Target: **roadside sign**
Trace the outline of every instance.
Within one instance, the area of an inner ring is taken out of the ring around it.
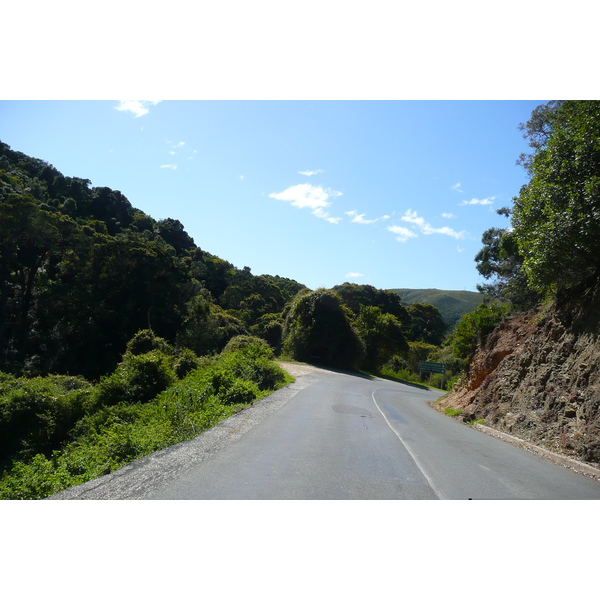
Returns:
[[[444,363],[429,362],[425,361],[420,361],[418,365],[418,370],[421,372],[437,373],[446,374],[446,364]]]

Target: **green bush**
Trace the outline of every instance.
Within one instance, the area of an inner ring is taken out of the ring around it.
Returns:
[[[200,366],[201,362],[195,353],[190,349],[184,348],[179,350],[174,364],[174,371],[177,377],[181,379],[188,375],[192,370],[196,369]]]
[[[91,392],[91,385],[81,378],[68,376],[56,376],[28,378],[17,378],[8,376],[0,379],[0,463],[5,464],[13,457],[29,458],[38,453],[48,452],[59,446],[75,423],[83,416],[85,403]]]
[[[267,341],[261,338],[247,335],[238,335],[231,338],[224,348],[222,353],[226,353],[238,350],[249,350],[252,354],[261,353],[261,349],[264,349],[261,354],[271,359],[274,355],[273,351]],[[253,348],[257,346],[260,348]]]
[[[276,389],[287,381],[286,373],[275,363],[271,359],[273,352],[271,348],[263,344],[250,343],[246,346],[234,351],[226,353],[222,356],[221,363],[223,367],[229,370],[234,376],[245,380],[254,382],[261,391],[272,390]]]
[[[505,305],[491,304],[482,304],[473,311],[469,313],[464,314],[458,323],[454,331],[447,341],[447,345],[451,347],[455,357],[464,360],[469,360],[474,353],[478,345],[482,343],[487,336],[499,325],[509,312],[509,308]]]
[[[259,390],[256,384],[250,381],[240,379],[236,379],[229,387],[222,391],[219,397],[224,404],[245,404],[253,402],[259,395]]]
[[[283,351],[298,361],[320,364],[337,368],[356,369],[362,362],[365,352],[365,345],[356,328],[352,325],[350,312],[344,305],[340,296],[330,290],[319,289],[314,292],[299,294],[290,305],[286,318],[283,335],[284,340]]]
[[[96,401],[100,405],[113,405],[122,401],[132,403],[149,401],[175,382],[176,376],[170,365],[170,358],[160,351],[155,350],[149,353],[138,355],[125,355],[123,360],[112,374],[103,378],[98,386]]]
[[[137,355],[145,354],[157,350],[169,355],[172,351],[171,346],[162,338],[155,335],[153,331],[148,329],[138,331],[131,339],[128,343],[126,349],[126,354]]]

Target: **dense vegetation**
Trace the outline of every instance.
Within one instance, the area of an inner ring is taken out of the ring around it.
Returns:
[[[27,156],[0,142],[0,473],[0,497],[40,497],[111,470],[135,458],[195,434],[290,380],[272,361],[276,355],[343,369],[360,369],[418,380],[417,363],[438,351],[447,326],[437,308],[423,303],[406,308],[394,292],[346,283],[329,290],[312,291],[294,280],[272,275],[257,276],[199,248],[180,222],[169,218],[157,221],[132,206],[121,192],[105,187],[92,187],[90,180],[64,176],[45,161]]]
[[[110,472],[142,456],[190,438],[292,380],[272,359],[272,350],[259,340],[248,337],[227,349],[219,356],[198,358],[191,352],[177,351],[149,331],[142,331],[132,340],[126,353],[114,372],[104,377],[95,386],[80,377],[60,375],[29,378],[3,374],[0,379],[0,467],[4,472],[0,485],[0,498],[22,499],[43,497]]]

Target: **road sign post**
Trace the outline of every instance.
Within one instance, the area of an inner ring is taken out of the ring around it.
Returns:
[[[424,361],[420,361],[418,367],[420,373],[430,373],[430,386],[432,382],[433,373],[446,374],[446,363],[440,363]]]
[[[420,361],[418,365],[418,370],[421,372],[437,373],[444,374],[446,373],[446,364],[444,363],[429,362],[425,361]]]

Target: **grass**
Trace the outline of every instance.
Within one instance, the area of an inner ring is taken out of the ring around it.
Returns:
[[[461,415],[464,412],[460,409],[447,408],[442,412],[447,415],[454,417]]]

